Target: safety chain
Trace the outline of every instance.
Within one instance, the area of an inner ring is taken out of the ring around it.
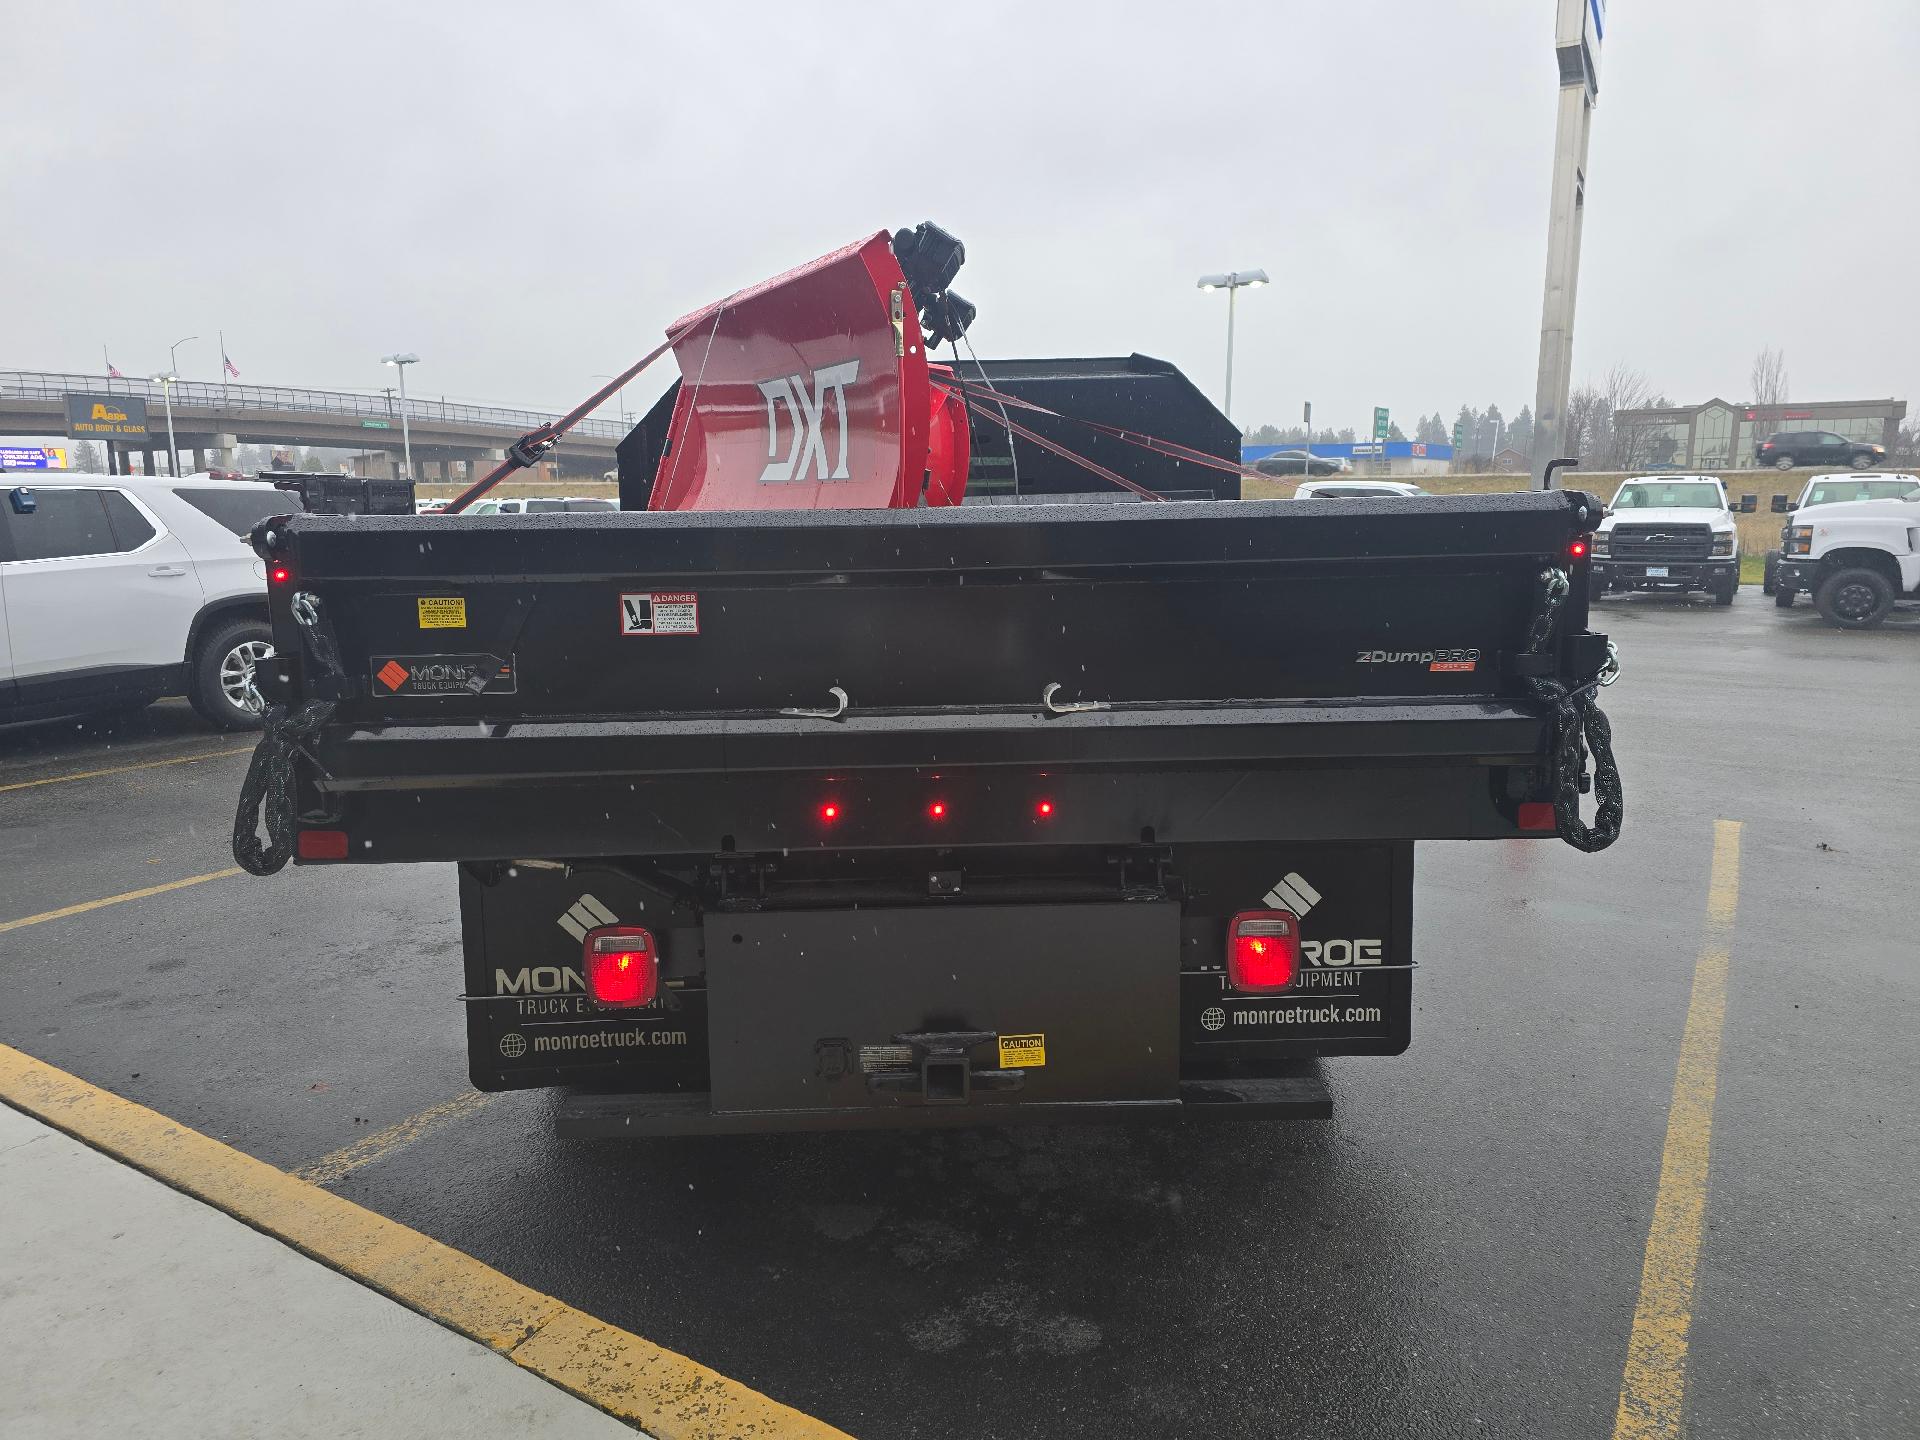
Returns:
[[[231,849],[238,864],[251,875],[264,876],[279,872],[292,857],[296,840],[297,784],[294,757],[313,744],[336,710],[334,700],[308,700],[292,708],[278,702],[267,707],[262,736],[250,761],[237,806]],[[291,611],[302,632],[304,644],[320,668],[337,681],[345,678],[340,658],[316,596],[302,590],[292,597]],[[263,845],[258,835],[263,823],[267,838]]]
[[[1618,838],[1623,820],[1623,786],[1611,745],[1611,726],[1598,705],[1595,690],[1612,684],[1620,673],[1616,649],[1609,643],[1608,658],[1591,681],[1574,688],[1555,677],[1527,676],[1522,681],[1534,698],[1553,710],[1556,726],[1553,766],[1554,804],[1558,832],[1567,843],[1589,854],[1606,848]],[[1544,654],[1555,621],[1571,589],[1568,575],[1558,568],[1548,568],[1539,575],[1534,614],[1529,626],[1524,654]],[[1591,827],[1580,818],[1580,785],[1588,752],[1593,757],[1596,810]]]

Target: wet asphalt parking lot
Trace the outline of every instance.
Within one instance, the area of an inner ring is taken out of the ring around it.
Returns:
[[[529,1284],[865,1437],[1612,1435],[1710,892],[1718,820],[1738,821],[1738,878],[1698,1267],[1688,1305],[1685,1424],[1692,1437],[1887,1437],[1920,1434],[1920,916],[1919,613],[1863,635],[1832,631],[1804,607],[1782,614],[1749,586],[1731,611],[1660,596],[1616,596],[1595,608],[1620,645],[1626,674],[1606,696],[1628,789],[1625,837],[1594,858],[1549,841],[1421,845],[1417,859],[1415,1040],[1405,1057],[1330,1061],[1332,1122],[607,1142],[559,1142],[540,1093],[467,1102],[452,868],[293,869],[269,880],[222,874],[248,738],[211,734],[178,702],[114,723],[0,731],[0,1039],[467,1251]],[[20,925],[19,920],[149,888],[155,893]]]

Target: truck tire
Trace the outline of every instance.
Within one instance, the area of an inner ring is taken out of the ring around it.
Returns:
[[[1715,606],[1725,607],[1732,605],[1738,588],[1738,574],[1732,571],[1716,576],[1710,590]]]
[[[204,635],[190,663],[189,701],[200,716],[219,728],[235,730],[259,728],[264,722],[265,703],[255,683],[256,666],[274,653],[271,628],[263,619],[239,619],[213,625]]]
[[[1821,582],[1815,592],[1814,600],[1817,610],[1829,623],[1842,628],[1861,630],[1878,626],[1892,609],[1896,596],[1894,586],[1878,571],[1864,566],[1838,570]]]
[[[1794,468],[1794,459],[1788,455],[1782,455],[1772,462],[1775,469],[1781,471],[1787,471]]]
[[[1764,557],[1762,590],[1764,595],[1775,595],[1777,588],[1777,576],[1780,554],[1779,550],[1768,550]]]
[[[1774,602],[1777,608],[1784,609],[1791,609],[1795,603],[1797,592],[1792,589],[1777,587],[1774,592]]]

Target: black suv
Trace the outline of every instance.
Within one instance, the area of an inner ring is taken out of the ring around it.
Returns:
[[[1799,465],[1844,464],[1855,470],[1868,469],[1886,458],[1885,446],[1848,439],[1832,432],[1812,430],[1773,433],[1755,449],[1755,463],[1786,470]]]

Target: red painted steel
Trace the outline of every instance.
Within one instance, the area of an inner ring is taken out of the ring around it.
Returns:
[[[884,231],[683,317],[668,329],[683,380],[649,503],[654,510],[747,510],[915,507],[959,503],[965,488],[968,457],[967,419],[963,399],[931,378],[912,294]]]

